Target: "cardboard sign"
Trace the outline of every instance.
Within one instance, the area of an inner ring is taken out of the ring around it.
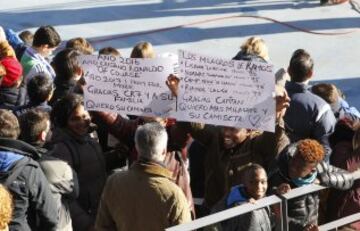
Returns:
[[[148,59],[135,59],[102,55],[84,55],[79,57],[79,62],[84,70],[84,77],[86,81],[86,85],[84,91],[85,108],[88,110],[101,111],[108,111],[122,114],[167,117],[171,111],[175,108],[175,101],[165,83],[168,75],[174,72],[173,61],[169,59],[160,58]]]
[[[275,87],[275,78],[273,72],[273,65],[265,63],[229,60],[206,56],[186,51],[179,50],[180,80],[180,92],[178,97],[176,119],[183,121],[189,121],[228,126],[269,131],[274,132],[275,128],[275,101],[273,94]]]

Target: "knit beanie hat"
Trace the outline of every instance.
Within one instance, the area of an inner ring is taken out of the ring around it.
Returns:
[[[6,57],[2,59],[1,58],[0,62],[5,68],[6,72],[7,73],[3,76],[1,84],[1,87],[10,87],[14,86],[15,82],[21,78],[23,70],[21,65],[17,60],[16,58],[12,57]]]

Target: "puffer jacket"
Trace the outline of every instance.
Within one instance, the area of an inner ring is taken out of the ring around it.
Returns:
[[[14,204],[13,218],[9,227],[11,231],[14,230],[28,231],[33,230],[44,230],[55,231],[58,221],[58,210],[54,199],[51,193],[48,182],[40,168],[38,163],[31,159],[33,157],[38,155],[36,149],[28,144],[22,141],[4,138],[0,138],[0,179],[2,183],[7,179],[13,170],[18,165],[20,161],[25,161],[28,163],[23,166],[19,175],[11,182],[7,185],[13,196]]]
[[[20,105],[21,101],[19,98],[20,98],[20,92],[19,88],[13,87],[8,88],[6,87],[0,87],[0,104],[3,108],[7,108],[11,109],[15,107]]]
[[[78,231],[87,230],[94,224],[98,206],[103,188],[107,177],[103,155],[99,144],[88,135],[81,137],[72,135],[68,130],[58,128],[54,130],[52,140],[54,147],[52,151],[52,155],[67,162],[75,171],[78,177],[80,192],[78,199],[70,204],[70,211],[74,230]]]
[[[268,207],[263,208],[259,209],[253,211],[224,221],[216,225],[216,228],[208,228],[207,231],[213,230],[222,231],[271,231],[271,224],[269,216],[270,212]],[[212,213],[218,212],[243,204],[247,203],[250,198],[246,195],[245,190],[243,185],[239,185],[232,188],[229,194],[225,196],[222,200],[215,205],[212,211]]]
[[[317,224],[318,219],[319,199],[319,192],[314,192],[292,199],[288,201],[288,212],[289,230],[294,231],[302,231],[307,224]],[[317,178],[320,182],[321,185],[342,190],[350,189],[354,181],[352,174],[346,171],[330,165],[324,161],[322,161],[317,165],[316,170]],[[269,174],[269,190],[275,191],[276,188],[283,183],[289,184],[291,188],[295,188],[299,187],[288,177],[288,164],[290,159],[295,155],[297,142],[288,146],[280,155],[278,162],[278,168]]]
[[[72,231],[72,223],[69,205],[71,202],[75,201],[79,194],[79,189],[78,182],[76,174],[72,168],[64,161],[53,157],[50,152],[43,148],[37,147],[38,152],[42,154],[40,159],[38,160],[42,170],[48,181],[54,198],[56,200],[59,211],[59,221],[57,225],[57,231]]]

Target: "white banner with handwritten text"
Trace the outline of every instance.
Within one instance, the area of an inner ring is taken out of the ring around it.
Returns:
[[[123,114],[166,117],[170,115],[175,106],[176,100],[171,94],[165,83],[168,75],[174,72],[174,62],[170,59],[161,58],[147,59],[135,59],[103,55],[85,55],[78,58],[79,62],[84,71],[84,76],[86,83],[84,90],[85,106],[86,110],[103,111],[108,111]]]
[[[178,97],[176,119],[183,121],[190,121],[211,124],[229,126],[252,129],[257,129],[274,132],[275,128],[275,101],[272,96],[275,88],[275,81],[273,71],[273,65],[267,63],[230,60],[206,56],[186,51],[179,50],[180,80],[180,92]]]

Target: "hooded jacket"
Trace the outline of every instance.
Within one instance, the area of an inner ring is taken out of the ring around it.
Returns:
[[[23,231],[36,230],[56,230],[56,225],[58,221],[58,212],[55,200],[53,198],[46,179],[38,164],[30,158],[34,156],[39,156],[35,148],[21,141],[4,138],[0,138],[0,167],[1,177],[8,176],[12,170],[20,160],[26,160],[28,163],[23,168],[17,177],[8,187],[14,198],[14,211],[13,218],[9,226],[10,230],[19,230]]]
[[[269,216],[269,207],[258,209],[248,213],[226,220],[222,222],[218,226],[219,229],[223,231],[271,231],[271,224]],[[250,198],[246,195],[244,185],[233,186],[229,194],[224,197],[221,201],[214,206],[212,213],[220,212],[220,211],[234,207],[248,202]]]
[[[39,146],[35,146],[38,144],[33,144],[36,149],[40,155],[39,163],[41,168],[49,183],[52,194],[57,203],[57,207],[59,210],[59,221],[57,225],[57,231],[72,231],[72,222],[69,205],[79,196],[79,187],[76,173],[74,171],[65,161],[59,159],[52,156],[50,152],[46,149]]]

